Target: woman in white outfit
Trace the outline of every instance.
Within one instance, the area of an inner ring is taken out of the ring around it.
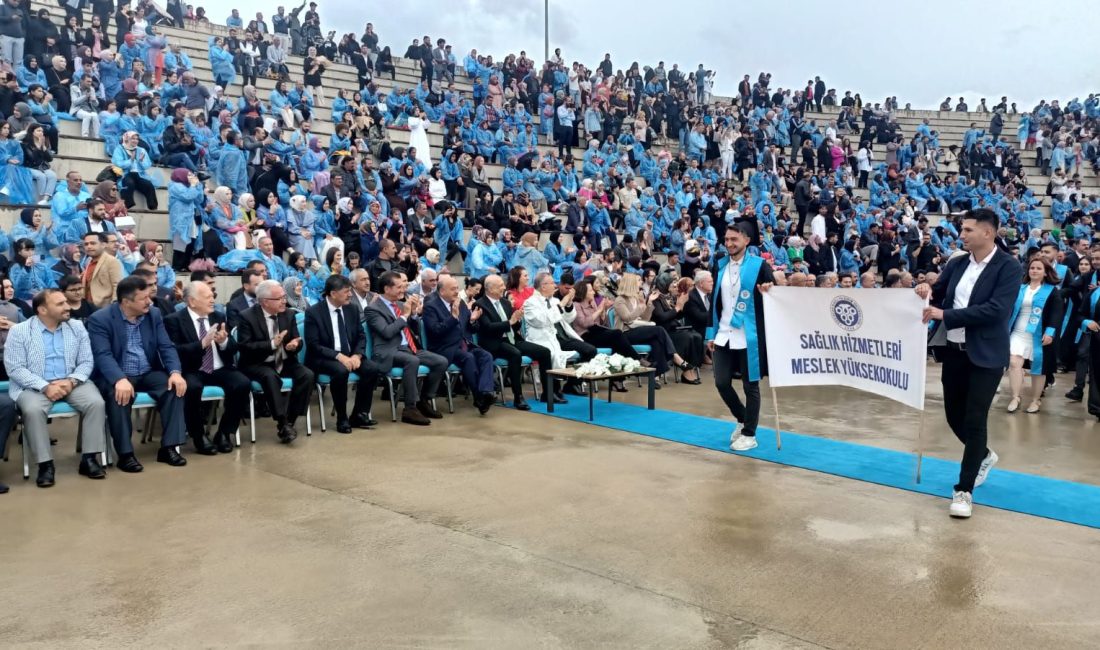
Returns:
[[[727,128],[722,130],[719,143],[719,147],[721,158],[721,175],[723,179],[733,179],[733,167],[735,159],[735,154],[734,145],[736,138],[736,134],[732,128]]]
[[[419,107],[414,107],[407,123],[410,131],[409,146],[415,147],[417,158],[424,165],[426,169],[431,169],[433,165],[430,153],[430,146],[428,138],[427,130],[431,123],[421,112]]]
[[[1051,265],[1037,255],[1029,263],[1017,298],[1012,320],[1013,324],[1010,336],[1010,364],[1008,374],[1012,396],[1007,408],[1009,413],[1016,412],[1020,406],[1025,362],[1029,362],[1031,379],[1029,390],[1027,413],[1038,413],[1041,405],[1040,400],[1048,371],[1053,371],[1057,356],[1055,342],[1059,337],[1064,307],[1058,286],[1059,278]]]

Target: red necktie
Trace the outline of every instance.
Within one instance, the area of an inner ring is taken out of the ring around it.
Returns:
[[[410,329],[407,324],[403,329],[403,333],[406,341],[411,352],[415,354],[417,353],[417,347]],[[402,309],[400,304],[395,303],[394,306],[395,311],[398,317],[402,317]]]

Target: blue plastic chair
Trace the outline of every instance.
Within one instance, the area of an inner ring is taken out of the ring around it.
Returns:
[[[399,385],[403,377],[403,368],[392,367],[383,377],[387,383],[390,400],[392,421],[397,422],[397,398],[395,382]],[[373,357],[373,336],[368,324],[364,321],[363,326],[366,337],[366,348],[368,357]],[[430,371],[425,365],[419,365],[417,374],[418,378],[426,377]]]

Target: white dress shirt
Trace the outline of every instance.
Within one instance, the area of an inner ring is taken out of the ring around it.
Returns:
[[[747,338],[743,328],[734,328],[731,324],[740,288],[740,272],[741,264],[744,258],[740,260],[730,260],[723,273],[718,289],[721,293],[722,311],[720,316],[719,325],[714,342],[716,346],[739,350],[747,348]],[[753,308],[751,302],[747,308]]]
[[[330,317],[334,345],[333,346],[337,353],[342,353],[340,346],[341,341],[338,317],[338,312],[340,308],[336,307],[326,298],[326,302]]]
[[[825,241],[827,237],[826,221],[824,215],[818,214],[811,219],[811,235],[817,235],[821,237],[822,241]]]
[[[997,251],[995,246],[982,261],[977,261],[971,253],[968,264],[955,288],[954,300],[951,309],[962,309],[968,307],[973,288],[982,273]],[[966,339],[964,327],[948,329],[946,336],[947,341],[957,343],[965,343]]]
[[[200,316],[189,308],[187,308],[188,314],[193,324],[197,336],[201,342],[202,336],[199,326],[199,322],[200,318],[205,320],[206,329],[208,333],[213,326],[208,316],[204,317]],[[216,345],[212,346],[214,350],[213,357],[213,370],[217,370],[223,367],[224,363],[220,357],[220,353],[219,348],[224,351],[227,342],[220,345]],[[205,354],[205,349],[202,353]]]

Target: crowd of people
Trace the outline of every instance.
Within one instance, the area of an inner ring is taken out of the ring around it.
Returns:
[[[176,447],[190,435],[199,454],[228,451],[251,381],[258,382],[281,441],[290,443],[319,378],[332,390],[340,432],[371,425],[375,386],[404,393],[403,422],[422,426],[442,415],[433,404],[445,382],[460,385],[484,415],[494,403],[493,360],[505,360],[514,406],[524,410],[522,357],[535,361],[544,400],[564,399],[545,372],[608,351],[640,359],[663,374],[675,368],[684,384],[701,384],[699,369],[715,362],[706,338],[713,319],[716,269],[729,257],[728,234],[744,233],[747,255],[765,261],[771,283],[810,287],[910,287],[934,282],[949,258],[962,254],[961,220],[966,211],[988,207],[999,216],[999,244],[1028,265],[1017,311],[1009,410],[1037,411],[1057,369],[1076,371],[1069,398],[1081,400],[1098,345],[1089,346],[1097,321],[1093,218],[1100,202],[1080,189],[1083,166],[1097,167],[1099,99],[1043,104],[1019,116],[1018,147],[1003,139],[1007,101],[995,106],[987,129],[972,125],[960,146],[943,147],[927,119],[909,136],[898,125],[896,97],[872,106],[815,78],[801,90],[774,87],[770,73],[744,77],[732,102],[713,102],[714,70],[632,64],[618,70],[608,54],[592,68],[564,59],[560,50],[539,66],[523,52],[496,60],[473,49],[461,61],[444,38],[416,38],[404,54],[421,72],[415,88],[397,83],[397,62],[369,22],[362,36],[322,34],[316,2],[245,22],[233,9],[224,35],[208,38],[212,85],[200,80],[190,56],[160,28],[206,21],[205,13],[173,1],[163,14],[151,1],[116,9],[111,2],[68,1],[62,26],[45,10],[31,12],[23,0],[6,0],[0,10],[0,56],[11,70],[0,72],[0,147],[6,155],[0,195],[22,208],[18,225],[0,236],[5,271],[0,332],[36,328],[25,353],[52,362],[33,377],[8,375],[40,470],[40,485],[54,482],[45,426],[27,422],[20,392],[94,409],[87,382],[99,387],[122,471],[136,471],[123,399],[147,391],[165,415],[160,461],[182,465]],[[101,139],[110,163],[90,187],[76,170],[59,179],[51,168],[62,120],[79,122],[82,136]],[[139,197],[149,212],[158,210],[160,185],[166,185],[170,244],[138,241]],[[224,388],[227,406],[212,441],[205,436],[198,396],[207,385]],[[94,419],[85,416],[81,473],[101,477]],[[211,293],[216,271],[240,274],[243,286],[222,307]],[[1051,179],[1046,196],[1036,196],[1020,158],[1028,150]],[[333,61],[353,66],[357,88],[325,89]],[[1027,314],[1038,307],[1058,327],[1036,338]],[[837,106],[838,117],[820,124],[805,113]],[[1043,377],[1022,394],[1024,366]],[[1048,198],[1055,228],[1045,229],[1040,207]],[[91,324],[121,318],[110,337]],[[444,134],[436,157],[429,139],[435,124]],[[263,76],[275,85],[264,99],[256,86]],[[1089,412],[1100,416],[1100,394],[1090,394]],[[28,408],[48,412],[47,402],[26,397]],[[328,139],[312,129],[323,120],[332,122]],[[361,385],[349,414],[347,385]],[[94,367],[82,365],[85,343],[93,350]],[[391,129],[408,131],[408,142],[395,142]],[[488,174],[502,168],[499,192]],[[193,354],[167,353],[186,342]]]

